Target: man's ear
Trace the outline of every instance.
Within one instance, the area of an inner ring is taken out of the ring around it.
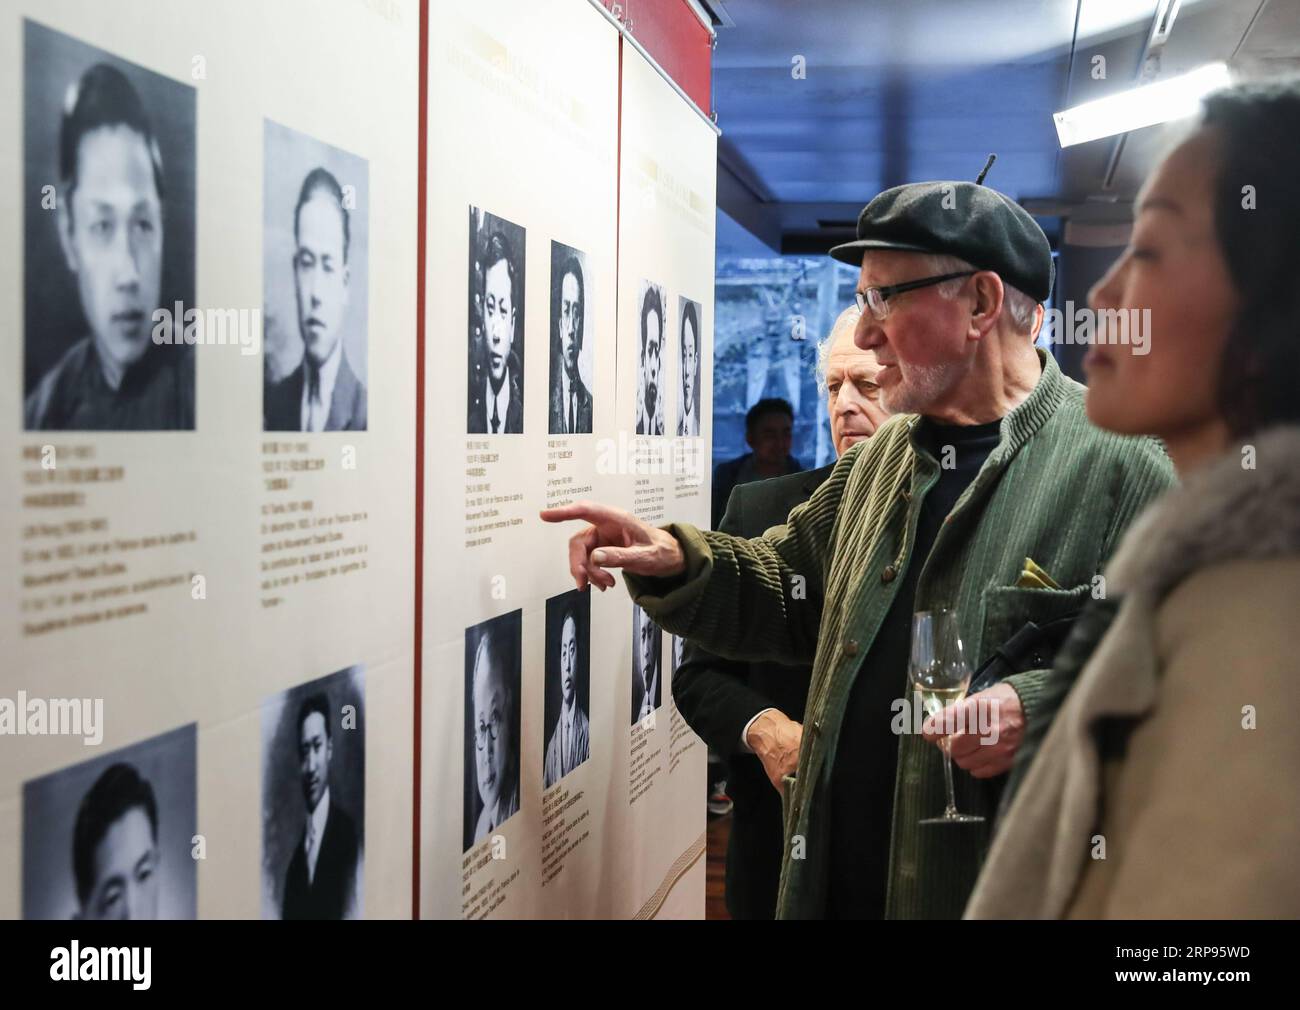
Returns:
[[[983,339],[994,328],[1003,308],[1005,293],[1003,282],[997,274],[991,271],[981,271],[972,276],[975,298],[972,306],[967,338],[973,340]]]
[[[72,238],[73,222],[73,217],[71,209],[68,205],[68,198],[60,198],[56,204],[56,226],[60,244],[68,269],[74,273],[78,273],[78,265],[76,253]]]

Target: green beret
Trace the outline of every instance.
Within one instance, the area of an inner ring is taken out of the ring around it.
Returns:
[[[938,181],[897,186],[880,193],[863,208],[857,223],[857,240],[834,247],[829,255],[842,262],[860,268],[865,251],[875,249],[920,252],[958,257],[979,269],[996,272],[1004,280],[1040,303],[1048,298],[1052,288],[1053,264],[1048,238],[1030,214],[1009,197],[989,187],[965,181]]]

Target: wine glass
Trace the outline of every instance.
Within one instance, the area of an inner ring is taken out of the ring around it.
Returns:
[[[909,671],[909,678],[926,715],[937,717],[945,708],[963,700],[969,687],[971,672],[962,648],[957,611],[949,609],[937,609],[914,613]],[[947,802],[945,813],[941,817],[922,819],[920,824],[951,823],[977,823],[985,820],[982,816],[960,814],[956,808],[949,740],[945,737],[941,744],[943,752]]]

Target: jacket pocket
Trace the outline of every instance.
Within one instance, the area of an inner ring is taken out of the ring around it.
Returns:
[[[1030,620],[1040,626],[1080,612],[1091,597],[1091,584],[1086,583],[1069,589],[1057,589],[1011,586],[997,586],[984,591],[984,615],[980,645],[980,656],[967,657],[974,667],[979,667]]]

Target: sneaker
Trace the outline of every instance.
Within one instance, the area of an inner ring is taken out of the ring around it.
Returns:
[[[710,814],[717,816],[723,816],[729,814],[732,810],[734,805],[732,800],[726,793],[726,784],[725,779],[717,784],[709,796],[707,803],[707,808]]]

